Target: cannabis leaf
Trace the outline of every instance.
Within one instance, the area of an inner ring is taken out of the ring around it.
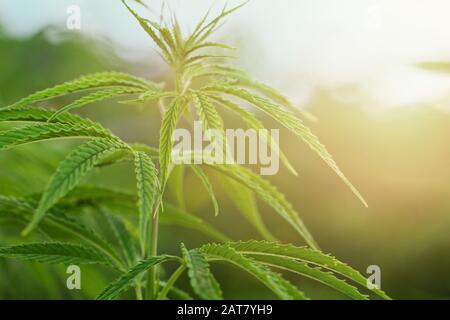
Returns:
[[[74,125],[78,124],[87,127],[94,127],[102,130],[109,131],[98,124],[87,119],[68,113],[63,114],[55,115],[56,111],[50,109],[36,108],[30,108],[23,107],[19,108],[0,110],[0,121],[5,122],[27,122],[38,123],[47,122],[60,123]]]
[[[120,269],[122,267],[122,263],[112,247],[100,236],[94,231],[80,222],[65,216],[56,208],[52,208],[40,225],[39,228],[46,232],[51,233],[56,229],[65,233],[76,236],[76,237],[102,252],[112,260],[116,267]],[[35,207],[37,206],[37,202],[33,200],[13,197],[0,196],[0,215],[9,216],[13,216],[21,221],[25,224],[27,224],[35,212]]]
[[[275,293],[280,299],[306,299],[306,297],[297,289],[284,279],[278,274],[271,271],[262,265],[251,259],[244,256],[230,246],[223,245],[208,244],[200,248],[200,252],[208,257],[225,261],[230,263],[250,273]],[[291,294],[295,291],[295,295]]]
[[[84,205],[93,204],[97,206],[104,206],[114,210],[118,206],[121,213],[128,213],[132,214],[136,212],[137,196],[124,192],[108,188],[89,185],[76,188],[65,197],[61,199],[61,202],[70,207],[76,207],[83,203]],[[164,202],[164,213],[160,218],[160,223],[167,225],[174,225],[179,226],[197,231],[217,241],[224,242],[230,241],[230,238],[197,216],[182,209],[168,202]]]
[[[246,242],[229,243],[229,245],[238,251],[250,255],[256,259],[260,259],[261,255],[264,258],[268,256],[285,258],[283,263],[292,259],[301,261],[305,263],[301,267],[298,265],[294,268],[301,268],[308,265],[314,265],[333,272],[342,276],[364,287],[367,287],[367,280],[357,271],[333,257],[316,250],[305,247],[298,247],[291,245],[287,245],[271,242],[250,241]],[[383,299],[389,299],[389,297],[381,290],[377,288],[373,288],[372,291]]]
[[[337,165],[325,147],[311,131],[311,130],[302,123],[301,120],[296,117],[290,112],[285,110],[279,105],[267,99],[251,93],[246,90],[227,85],[216,85],[212,84],[204,88],[204,90],[214,92],[221,93],[233,96],[251,104],[260,109],[298,136],[314,151],[324,160],[327,164],[348,186],[356,196],[360,199],[363,204],[367,206],[367,204],[359,192],[349,181]]]
[[[106,138],[110,137],[110,133],[98,129],[94,127],[88,127],[79,124],[69,127],[65,124],[53,123],[47,124],[39,124],[17,128],[0,132],[0,150],[8,149],[15,146],[36,142],[52,139],[63,138]]]
[[[43,263],[58,264],[58,263],[69,264],[102,264],[111,267],[115,267],[107,257],[95,249],[90,247],[65,243],[31,243],[33,244],[28,244],[5,247],[0,247],[0,257],[27,260]]]
[[[146,252],[146,245],[149,240],[149,223],[152,216],[155,204],[156,198],[159,193],[159,187],[157,170],[149,156],[142,152],[135,152],[135,172],[137,180],[138,199],[140,240],[143,246],[142,248],[142,252]]]
[[[168,177],[169,166],[171,162],[171,156],[173,145],[173,139],[172,141],[173,134],[184,106],[185,106],[186,102],[184,98],[177,98],[170,104],[167,111],[166,111],[162,122],[160,136],[160,157],[160,164],[161,180],[162,190],[164,190]]]
[[[293,272],[312,279],[327,285],[330,287],[339,291],[351,298],[357,300],[368,300],[367,296],[361,294],[355,287],[348,284],[344,281],[339,279],[332,273],[323,271],[319,268],[310,267],[305,263],[299,262],[289,258],[277,256],[267,256],[261,255],[255,259],[268,266]]]
[[[43,195],[33,218],[27,227],[23,232],[26,235],[32,231],[42,219],[50,208],[60,199],[77,185],[82,178],[88,173],[105,157],[118,150],[129,148],[118,141],[109,139],[89,141],[75,149],[60,165],[58,169],[52,178]]]
[[[132,237],[130,237],[129,232],[125,224],[121,218],[114,215],[105,212],[103,216],[108,223],[116,239],[119,244],[126,262],[128,266],[134,265],[137,262],[138,254]]]
[[[51,88],[36,92],[28,96],[9,106],[5,107],[5,109],[24,107],[40,101],[86,90],[97,89],[114,86],[126,86],[140,89],[143,91],[151,89],[157,89],[158,86],[140,78],[128,74],[116,72],[105,72],[103,73],[97,73],[83,76],[72,81],[57,85]]]
[[[191,285],[197,295],[203,299],[208,300],[222,300],[222,293],[219,284],[210,271],[208,262],[201,252],[197,250],[187,250],[183,244],[182,246],[182,253],[188,269],[188,273],[190,280]]]
[[[70,104],[65,106],[59,110],[48,120],[49,122],[58,116],[70,110],[80,108],[86,105],[105,100],[105,99],[131,94],[143,92],[141,88],[128,87],[124,86],[119,86],[110,88],[109,88],[92,93],[85,96],[75,101]]]
[[[170,193],[174,195],[177,206],[182,209],[186,208],[184,193],[184,184],[185,166],[181,165],[176,165],[172,170],[171,175],[167,183],[167,188]]]
[[[129,270],[103,290],[97,298],[97,300],[112,300],[118,296],[132,285],[138,276],[149,270],[150,268],[154,266],[170,260],[174,260],[174,258],[169,256],[159,256],[157,257],[151,257],[147,259],[140,262]]]
[[[297,171],[293,167],[286,155],[281,151],[276,155],[276,151],[280,149],[277,143],[267,131],[264,126],[262,122],[256,118],[257,117],[239,105],[229,100],[216,95],[208,95],[211,99],[217,102],[219,106],[223,106],[236,114],[246,124],[248,128],[255,130],[260,134],[260,136],[263,140],[262,142],[267,144],[272,147],[272,152],[275,152],[274,156],[279,156],[282,162],[290,172],[296,176],[298,175]]]
[[[213,188],[207,176],[202,169],[196,166],[190,166],[190,167],[195,174],[201,181],[211,199],[212,203],[213,203],[215,216],[219,216],[219,206],[216,198],[214,192]]]
[[[67,138],[88,140],[74,149],[59,165],[42,194],[13,197],[0,196],[0,218],[26,225],[24,236],[35,229],[50,242],[24,244],[0,248],[0,257],[51,263],[101,264],[122,272],[121,276],[105,288],[97,299],[114,299],[130,287],[135,287],[136,298],[165,298],[193,299],[189,294],[174,286],[186,269],[194,293],[204,299],[223,299],[220,287],[208,264],[221,261],[231,264],[252,275],[282,299],[307,299],[304,293],[274,270],[289,272],[313,279],[355,299],[367,299],[356,286],[366,286],[366,280],[360,273],[333,257],[316,250],[318,246],[289,201],[268,181],[243,166],[217,163],[217,157],[192,151],[179,155],[173,153],[173,134],[181,120],[201,119],[203,130],[217,130],[225,148],[225,123],[219,111],[229,110],[251,129],[257,130],[264,142],[278,150],[278,143],[256,116],[244,107],[250,105],[264,112],[306,142],[336,173],[365,204],[364,199],[344,175],[323,144],[295,114],[314,120],[310,114],[297,108],[289,98],[263,82],[253,79],[243,71],[224,64],[225,59],[234,58],[227,54],[209,52],[210,49],[233,50],[230,46],[210,40],[211,35],[219,29],[225,18],[246,3],[228,9],[225,5],[218,15],[210,19],[207,13],[190,34],[184,34],[175,15],[166,23],[162,16],[159,22],[141,17],[126,1],[121,1],[158,47],[161,55],[174,71],[173,91],[165,90],[163,85],[121,72],[105,72],[90,74],[31,94],[11,105],[0,109],[0,122],[20,125],[0,131],[0,150],[42,141]],[[173,163],[197,163],[198,158],[219,173],[219,179],[233,204],[267,241],[230,242],[230,238],[213,226],[187,211],[184,190],[187,186],[184,180],[185,168],[191,168],[202,183],[212,201],[215,215],[220,211],[212,182],[200,166],[174,166]],[[157,102],[162,117],[158,147],[127,143],[100,124],[69,112],[111,98],[120,98],[122,104],[142,104]],[[190,250],[181,244],[181,257],[157,254],[159,220],[162,224],[182,226],[211,237],[223,244],[209,244]],[[122,162],[133,162],[137,193],[130,193],[100,186],[81,185],[83,180],[95,169],[110,166]],[[256,197],[268,204],[304,238],[309,247],[279,244],[261,219]],[[43,101],[76,93],[81,97],[54,110],[35,107]],[[168,261],[178,261],[179,267],[162,282],[157,266]],[[296,176],[296,171],[283,152],[277,151],[281,161]],[[81,212],[96,215],[86,223],[80,216]],[[371,292],[385,299],[390,298],[377,287]],[[166,199],[165,192],[173,193],[176,206]],[[83,244],[62,243],[69,237]],[[146,7],[141,0],[133,1]],[[153,235],[150,240],[150,224]],[[139,244],[141,255],[136,251]]]
[[[256,200],[254,192],[238,182],[226,176],[221,176],[221,182],[224,187],[225,192],[234,204],[239,210],[264,238],[267,240],[275,241],[276,239],[271,233],[265,225],[261,217]]]

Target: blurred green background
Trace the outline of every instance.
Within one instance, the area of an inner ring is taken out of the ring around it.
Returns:
[[[382,288],[395,299],[450,299],[450,143],[450,114],[421,102],[402,108],[387,108],[380,112],[367,112],[368,98],[363,95],[357,84],[347,86],[315,87],[309,99],[308,110],[318,117],[318,122],[308,124],[332,153],[342,169],[365,197],[369,204],[369,210],[363,207],[332,172],[304,145],[288,133],[282,131],[281,144],[300,176],[294,177],[282,167],[280,174],[270,178],[294,205],[324,251],[330,253],[364,273],[369,265],[380,265],[382,272]],[[32,92],[89,72],[115,70],[123,70],[158,81],[171,79],[162,66],[151,72],[160,61],[156,55],[131,62],[121,59],[107,40],[93,39],[78,33],[65,32],[53,27],[47,27],[26,37],[14,37],[1,28],[0,35],[0,105],[4,106]],[[83,268],[82,290],[70,292],[65,287],[65,269],[29,263],[0,260],[0,299],[23,299],[92,298],[115,276],[99,268]],[[72,144],[57,142],[24,147],[0,153],[0,194],[21,195],[42,191],[52,172]],[[159,114],[155,106],[149,105],[144,108],[125,106],[110,102],[93,106],[82,111],[83,115],[100,122],[129,142],[146,142],[156,146],[159,134]],[[234,239],[259,239],[258,235],[227,199],[219,184],[215,184],[221,207],[220,217],[214,217],[209,197],[194,176],[187,176],[185,187],[188,210],[203,218]],[[264,288],[240,271],[219,266],[214,268],[227,298],[273,298]],[[209,240],[191,231],[174,227],[163,227],[161,231],[161,251],[177,253],[181,241],[191,248]],[[118,165],[97,173],[90,179],[96,183],[127,190],[135,190],[131,166]],[[270,230],[285,242],[302,244],[291,229],[268,208],[261,204],[260,208]],[[305,280],[291,279],[314,298],[344,298],[324,287]],[[20,230],[17,226],[0,226],[1,245],[10,243]],[[48,104],[54,107],[61,106],[62,98]],[[265,119],[269,127],[277,127],[269,119]],[[25,174],[33,167],[34,175]],[[236,125],[230,118],[229,126]],[[181,281],[187,287],[186,278]],[[49,151],[43,155],[42,148]]]

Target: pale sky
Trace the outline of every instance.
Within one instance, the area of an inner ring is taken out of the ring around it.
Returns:
[[[227,23],[217,37],[229,37],[238,33],[246,48],[240,63],[254,70],[259,79],[284,89],[299,105],[307,105],[310,94],[315,87],[332,88],[359,83],[362,91],[375,106],[389,107],[419,104],[448,104],[450,94],[450,76],[435,74],[415,69],[412,65],[421,61],[450,61],[450,0],[251,0],[246,6],[229,18]],[[98,35],[106,35],[120,48],[120,52],[128,52],[130,56],[144,56],[152,47],[146,35],[117,0],[0,0],[0,20],[12,34],[27,35],[48,24],[66,26],[67,7],[75,4],[81,7],[82,32]],[[219,10],[225,1],[197,0],[168,0],[166,5],[174,10],[186,29],[190,29],[209,7]],[[161,0],[147,0],[155,12],[160,12]],[[229,0],[230,5],[241,3],[241,1]]]

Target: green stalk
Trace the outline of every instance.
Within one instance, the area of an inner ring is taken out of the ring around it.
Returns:
[[[158,252],[158,239],[159,217],[159,213],[162,199],[159,197],[156,204],[152,219],[151,228],[151,242],[149,250],[146,257],[152,257],[157,256]],[[157,281],[157,266],[153,266],[149,271],[147,278],[147,299],[153,299],[157,296],[158,288],[159,281]]]
[[[161,195],[157,201],[153,215],[151,227],[151,242],[150,249],[147,255],[147,257],[157,256],[158,252],[158,240],[159,218],[159,213],[160,209],[166,181],[162,181],[161,185],[162,185]],[[153,299],[157,298],[159,289],[158,268],[157,266],[153,266],[149,271],[147,278],[147,299]],[[176,91],[179,95],[183,95],[187,89],[185,86],[182,75],[184,71],[177,68],[175,68],[176,77],[175,81]]]
[[[151,232],[151,245],[149,255],[150,257],[157,256],[158,250],[158,235],[159,213],[159,203],[157,208],[152,220]],[[156,296],[158,291],[157,275],[158,269],[156,265],[150,269],[148,278],[147,289],[148,298],[153,300]]]
[[[176,282],[186,269],[186,265],[183,263],[172,275],[167,282],[163,289],[160,293],[157,298],[157,300],[164,300],[170,290]]]
[[[136,299],[139,300],[143,300],[143,297],[141,287],[138,285],[135,286]]]

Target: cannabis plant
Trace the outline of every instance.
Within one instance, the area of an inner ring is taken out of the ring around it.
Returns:
[[[354,299],[369,299],[362,289],[387,300],[387,295],[378,288],[366,288],[366,279],[353,268],[322,252],[293,207],[271,183],[244,166],[232,164],[216,164],[175,166],[172,158],[173,134],[182,118],[189,123],[200,118],[204,130],[225,128],[220,112],[226,109],[236,115],[250,128],[259,130],[265,127],[246,106],[259,109],[300,138],[336,173],[365,204],[364,200],[343,174],[326,149],[296,115],[298,110],[286,97],[270,87],[249,77],[245,72],[224,64],[228,56],[212,54],[207,51],[233,49],[224,44],[210,41],[210,36],[222,25],[223,19],[241,7],[225,8],[215,17],[205,16],[190,34],[183,33],[175,17],[157,22],[142,18],[126,0],[121,1],[159,49],[161,56],[174,72],[173,90],[166,90],[165,86],[126,73],[110,72],[91,74],[32,94],[13,104],[0,109],[0,122],[23,124],[0,132],[0,150],[6,150],[21,145],[61,138],[77,138],[87,141],[76,147],[59,165],[42,194],[33,194],[23,197],[0,196],[0,214],[4,219],[19,221],[25,225],[21,235],[31,240],[19,245],[0,247],[0,257],[28,260],[52,264],[102,264],[117,273],[117,278],[98,295],[98,299],[117,299],[127,290],[134,288],[136,299],[189,299],[192,295],[204,299],[223,299],[220,285],[210,270],[210,263],[224,262],[242,269],[260,281],[280,299],[308,299],[302,291],[283,277],[280,272],[290,272],[318,281]],[[182,185],[185,170],[192,170],[210,196],[217,215],[218,207],[209,176],[213,171],[225,185],[231,200],[265,240],[235,241],[184,210]],[[158,147],[128,143],[100,124],[70,112],[97,102],[122,96],[123,102],[160,108],[162,119]],[[158,228],[160,223],[171,223],[194,229],[207,235],[215,241],[193,249],[179,243],[180,255],[171,255],[158,251]],[[81,183],[93,171],[125,161],[134,162],[137,194]],[[266,203],[290,225],[305,242],[305,247],[279,243],[264,224],[257,209],[256,198]],[[80,220],[76,213],[87,206],[114,236],[114,240],[108,240],[96,229]],[[81,92],[82,97],[56,110],[36,106],[42,101]],[[176,282],[185,272],[189,279],[194,294],[176,288]],[[179,264],[176,271],[168,275],[161,272],[167,262]],[[176,193],[177,204],[169,203],[164,195],[168,191]],[[281,160],[288,169],[296,173],[284,154],[280,153]],[[68,235],[79,241],[69,243],[62,241]]]

